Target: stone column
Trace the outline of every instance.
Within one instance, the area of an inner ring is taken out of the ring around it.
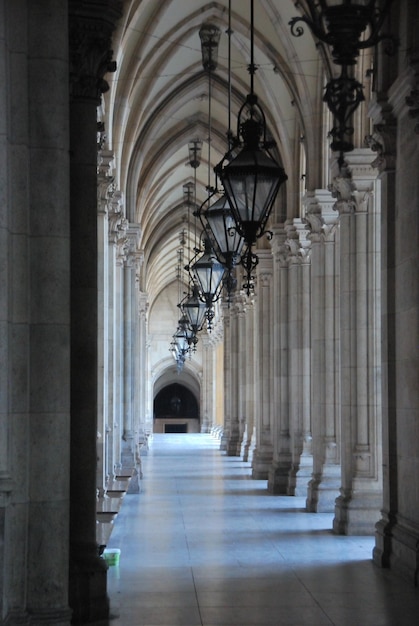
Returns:
[[[137,272],[142,256],[138,249],[141,235],[139,225],[129,223],[126,232],[128,250],[125,260],[123,272],[123,394],[123,438],[121,454],[122,472],[130,474],[135,466],[135,438],[138,431],[138,416],[135,411],[136,407],[138,376],[136,344],[138,326],[137,281]]]
[[[71,88],[70,111],[70,156],[71,270],[71,452],[70,493],[71,497],[70,516],[70,573],[69,592],[74,621],[85,622],[108,618],[109,610],[106,588],[107,566],[99,556],[96,541],[96,458],[98,378],[97,374],[98,354],[97,201],[97,107],[107,86],[103,78],[105,72],[116,69],[111,62],[110,40],[120,11],[120,3],[109,1],[105,4],[88,4],[75,1],[69,4],[70,16],[70,66]]]
[[[232,397],[231,390],[232,386],[231,381],[231,322],[231,309],[224,305],[223,306],[223,324],[224,346],[223,358],[224,360],[224,428],[220,443],[220,449],[227,451],[228,442],[230,437],[231,421],[231,413],[232,409],[231,405]]]
[[[338,227],[339,217],[334,208],[335,200],[329,190],[315,190],[312,194],[308,194],[306,200],[306,219],[311,228],[310,238],[311,242],[311,322],[312,334],[311,339],[312,353],[311,360],[312,382],[311,389],[313,453],[313,474],[309,484],[306,507],[309,512],[332,512],[341,482],[339,433],[340,429],[339,352],[339,284]]]
[[[68,605],[69,514],[70,361],[69,357],[70,327],[69,297],[70,293],[69,155],[68,51],[66,37],[68,22],[66,2],[55,5],[42,1],[35,4],[23,1],[18,3],[0,2],[0,214],[0,573],[0,620],[2,624],[52,624],[69,626],[71,615]]]
[[[290,430],[292,446],[292,466],[289,489],[293,495],[306,495],[308,483],[312,473],[312,450],[310,384],[311,349],[310,326],[311,315],[310,308],[310,242],[307,236],[309,232],[307,226],[299,219],[294,219],[292,223],[286,226],[289,268],[288,273],[288,297],[289,307],[288,314],[289,344],[288,362],[289,384],[289,408]]]
[[[213,378],[213,354],[211,344],[211,337],[207,334],[201,338],[203,350],[202,351],[203,364],[202,369],[202,405],[201,428],[201,432],[206,433],[210,432],[212,420],[213,410],[212,395],[211,391]]]
[[[246,339],[247,353],[246,358],[241,366],[241,374],[244,380],[243,394],[244,398],[244,411],[246,422],[242,456],[244,461],[252,461],[253,457],[253,448],[255,440],[255,389],[254,382],[256,373],[255,362],[255,352],[254,347],[255,341],[254,318],[254,302],[253,298],[247,298],[247,312],[244,319],[245,323],[244,335]]]
[[[340,214],[340,255],[341,297],[340,318],[341,340],[341,435],[342,479],[341,494],[336,500],[333,530],[340,534],[371,534],[379,516],[382,500],[382,460],[380,440],[377,436],[381,425],[381,399],[380,377],[381,355],[380,308],[380,202],[377,172],[371,165],[376,156],[368,149],[358,149],[347,155],[348,168],[343,170],[334,180],[333,187],[338,200],[336,204]]]
[[[240,294],[235,294],[232,304],[230,306],[230,342],[229,346],[230,352],[230,387],[226,391],[230,396],[230,400],[229,404],[230,408],[229,433],[228,441],[226,450],[228,456],[236,456],[240,455],[240,437],[239,408],[240,368],[240,338],[239,317],[242,306],[241,301]]]
[[[256,322],[256,360],[257,374],[255,380],[256,393],[255,397],[256,403],[256,444],[252,461],[252,478],[257,479],[268,479],[268,475],[273,459],[272,421],[273,395],[273,359],[272,342],[273,334],[272,311],[272,292],[273,262],[271,250],[257,250],[259,261],[257,268],[257,282],[256,305],[257,309]]]
[[[139,344],[138,349],[139,355],[139,376],[137,381],[139,398],[139,433],[140,441],[142,438],[145,445],[148,426],[146,423],[146,419],[147,405],[146,407],[147,394],[146,390],[147,386],[147,331],[148,297],[147,293],[140,291],[139,294],[138,313],[139,321]]]
[[[108,221],[108,208],[109,197],[113,192],[113,178],[112,173],[113,153],[105,150],[100,150],[98,154],[98,203],[97,207],[98,213],[98,287],[98,403],[97,430],[97,487],[98,497],[103,497],[105,493],[107,477],[106,462],[109,413],[108,395],[109,373],[108,339],[109,313],[109,280],[108,276],[109,260],[108,232],[109,228]]]
[[[109,200],[108,207],[108,267],[107,271],[108,279],[108,310],[109,308],[107,335],[108,346],[107,350],[108,356],[108,385],[107,406],[108,422],[106,426],[106,479],[108,483],[114,480],[116,466],[120,464],[120,415],[119,390],[120,378],[118,363],[118,358],[120,347],[119,337],[120,321],[120,269],[119,253],[125,239],[125,234],[128,222],[124,216],[123,207],[123,196],[121,192],[114,190]]]
[[[418,219],[419,113],[419,54],[417,46],[410,49],[406,65],[388,91],[388,99],[379,102],[372,112],[375,123],[372,148],[378,152],[378,157],[374,163],[381,173],[382,195],[382,287],[383,375],[382,379],[383,397],[383,454],[384,486],[382,516],[376,526],[376,543],[373,554],[375,563],[393,569],[417,588],[419,581],[419,504],[418,486],[419,440],[418,436],[419,390],[418,380],[419,366],[418,346],[419,342],[419,295],[417,269],[419,264],[418,241],[419,223]],[[410,35],[415,40],[419,19],[418,6],[412,2],[409,7]]]
[[[290,488],[290,480],[292,465],[292,458],[289,413],[289,374],[288,369],[289,363],[288,282],[289,267],[288,262],[289,248],[286,244],[286,231],[281,227],[274,230],[272,245],[274,259],[273,272],[273,460],[268,479],[268,490],[272,493],[277,494],[292,495],[294,490]]]

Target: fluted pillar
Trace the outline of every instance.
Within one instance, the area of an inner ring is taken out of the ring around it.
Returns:
[[[289,350],[288,355],[289,411],[292,463],[290,477],[289,492],[294,495],[306,495],[308,483],[311,477],[312,469],[312,450],[310,384],[310,354],[311,347],[310,324],[310,242],[307,237],[309,231],[306,225],[299,219],[295,219],[286,227],[287,237],[286,243],[289,249],[288,260],[289,267],[288,274],[288,314]]]
[[[113,153],[102,149],[98,154],[98,204],[97,208],[98,254],[98,366],[98,404],[97,427],[97,489],[99,497],[103,497],[106,490],[107,475],[106,462],[109,415],[108,392],[108,387],[110,379],[108,350],[109,302],[109,287],[108,270],[109,266],[108,223],[109,198],[113,193],[113,178],[112,173]]]
[[[146,409],[147,368],[147,331],[148,297],[147,293],[140,291],[139,296],[138,312],[139,320],[139,343],[138,347],[139,367],[139,377],[137,381],[139,398],[139,429],[140,437],[144,437],[152,428],[146,421]]]
[[[137,274],[142,257],[139,247],[141,233],[139,225],[129,223],[126,232],[128,250],[126,256],[123,271],[123,397],[123,439],[121,453],[122,472],[129,472],[135,467],[135,449],[136,443],[135,439],[139,429],[139,417],[137,413],[138,385],[138,328],[139,324],[138,313],[138,289]]]
[[[220,443],[220,449],[227,451],[228,444],[230,436],[232,408],[232,395],[231,391],[232,387],[231,376],[232,378],[231,365],[232,360],[231,349],[232,342],[231,337],[232,316],[231,309],[224,305],[223,310],[223,324],[224,346],[223,356],[224,366],[224,428]]]
[[[229,406],[230,406],[229,435],[226,451],[228,456],[240,456],[240,417],[239,413],[240,405],[239,397],[241,369],[240,358],[240,327],[239,322],[242,304],[240,294],[236,294],[230,307],[230,342],[229,346],[230,352],[230,386],[227,392],[231,396]]]
[[[107,618],[109,611],[106,589],[107,567],[99,556],[96,541],[96,454],[98,391],[98,318],[97,171],[97,107],[100,102],[101,94],[107,87],[103,75],[114,67],[111,63],[111,36],[120,13],[119,2],[88,4],[75,1],[69,3],[70,23],[71,98],[70,103],[70,155],[71,271],[71,462],[70,483],[71,487],[70,528],[70,601],[75,621],[86,622]]]
[[[339,494],[340,482],[340,443],[339,439],[340,425],[339,332],[339,280],[338,231],[339,215],[334,209],[335,199],[329,190],[315,190],[312,194],[308,194],[306,200],[306,219],[310,225],[311,255],[311,373],[312,377],[311,394],[313,473],[309,484],[306,507],[308,511],[319,512],[333,512],[336,498]]]
[[[289,413],[289,389],[288,370],[289,358],[288,305],[288,281],[289,267],[288,262],[289,248],[286,244],[286,233],[283,227],[279,227],[274,230],[272,245],[274,261],[273,268],[273,461],[269,470],[268,489],[271,493],[289,495],[293,494],[290,488],[290,478],[292,466],[292,460]]]
[[[256,342],[255,351],[256,359],[255,397],[256,405],[256,446],[253,454],[252,465],[252,477],[256,479],[267,479],[273,458],[273,434],[272,430],[273,412],[273,357],[272,342],[273,332],[272,309],[272,292],[273,262],[271,250],[258,250],[259,263],[257,267],[256,320],[255,318]]]
[[[254,342],[255,338],[254,327],[254,301],[252,297],[248,297],[246,301],[245,313],[242,317],[241,322],[242,327],[243,355],[241,363],[241,381],[242,413],[244,417],[242,440],[241,445],[241,454],[244,462],[252,461],[253,455],[253,447],[255,439],[255,388],[254,383],[256,370],[255,369],[255,359]]]
[[[123,209],[123,194],[119,191],[113,191],[108,203],[108,265],[107,269],[108,285],[108,299],[107,304],[109,311],[108,317],[107,338],[108,345],[107,350],[108,361],[107,368],[108,375],[107,396],[106,400],[108,421],[106,425],[106,478],[107,482],[114,480],[116,467],[120,468],[120,445],[121,437],[120,426],[121,422],[120,391],[120,382],[121,378],[119,365],[120,343],[120,326],[121,322],[120,311],[120,282],[121,267],[120,252],[124,242],[127,223]]]
[[[382,297],[383,365],[382,371],[383,407],[383,505],[380,518],[376,525],[376,541],[373,555],[375,563],[398,572],[412,585],[419,586],[419,502],[418,483],[419,441],[418,432],[419,394],[418,376],[419,368],[419,295],[417,269],[419,264],[418,241],[419,222],[418,217],[418,182],[419,154],[418,149],[419,127],[418,121],[419,101],[419,56],[415,47],[409,45],[406,65],[388,91],[380,94],[382,98],[372,112],[375,123],[372,147],[378,155],[374,165],[379,169],[382,188]],[[416,3],[410,3],[408,17],[411,27],[408,32],[413,44],[416,43],[419,18],[419,8]]]
[[[342,479],[341,494],[336,501],[333,528],[337,534],[368,534],[373,532],[382,503],[382,463],[381,442],[378,436],[381,426],[381,392],[380,379],[381,357],[380,308],[380,188],[377,178],[377,172],[371,165],[375,157],[370,149],[359,149],[347,155],[348,169],[344,169],[334,180],[333,184],[340,216],[340,256],[341,296],[340,319],[341,345],[341,435]]]
[[[213,354],[211,336],[207,334],[201,338],[203,349],[202,385],[202,405],[201,428],[201,432],[206,433],[210,432],[210,430],[213,418],[213,410],[214,412],[212,390],[213,384],[211,384],[213,380]]]
[[[70,304],[69,151],[68,50],[66,43],[68,20],[66,3],[52,4],[41,0],[37,3],[26,1],[16,3],[2,2],[0,6],[0,162],[0,428],[0,623],[13,625],[46,624],[69,625],[71,614],[68,604],[69,523],[70,353]]]

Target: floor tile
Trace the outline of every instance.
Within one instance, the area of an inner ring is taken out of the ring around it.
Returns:
[[[419,611],[419,594],[416,588],[372,564],[373,537],[338,537],[331,533],[333,514],[310,514],[304,511],[305,498],[274,496],[267,492],[266,481],[253,481],[250,476],[251,466],[236,457],[228,457],[219,450],[219,442],[209,435],[154,435],[148,454],[143,459],[143,477],[140,494],[127,494],[115,523],[108,547],[121,549],[120,564],[108,569],[108,587],[112,615],[109,626],[417,626]]]

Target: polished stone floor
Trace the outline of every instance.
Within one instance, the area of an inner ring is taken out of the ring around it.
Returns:
[[[142,493],[126,496],[114,526],[109,547],[121,549],[120,564],[109,568],[108,585],[112,615],[110,626],[417,626],[419,622],[419,591],[409,584],[374,566],[371,560],[373,537],[335,537],[331,532],[332,516],[328,514],[311,514],[304,512],[304,498],[273,496],[266,492],[266,481],[253,481],[249,475],[250,464],[219,451],[219,442],[209,435],[167,434],[153,436],[148,454],[143,460]]]

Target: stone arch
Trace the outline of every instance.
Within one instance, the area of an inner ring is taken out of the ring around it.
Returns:
[[[155,381],[153,387],[153,432],[157,433],[172,432],[201,432],[201,412],[200,408],[201,388],[200,381],[194,372],[187,369],[178,373],[176,367],[170,366],[165,369]]]

